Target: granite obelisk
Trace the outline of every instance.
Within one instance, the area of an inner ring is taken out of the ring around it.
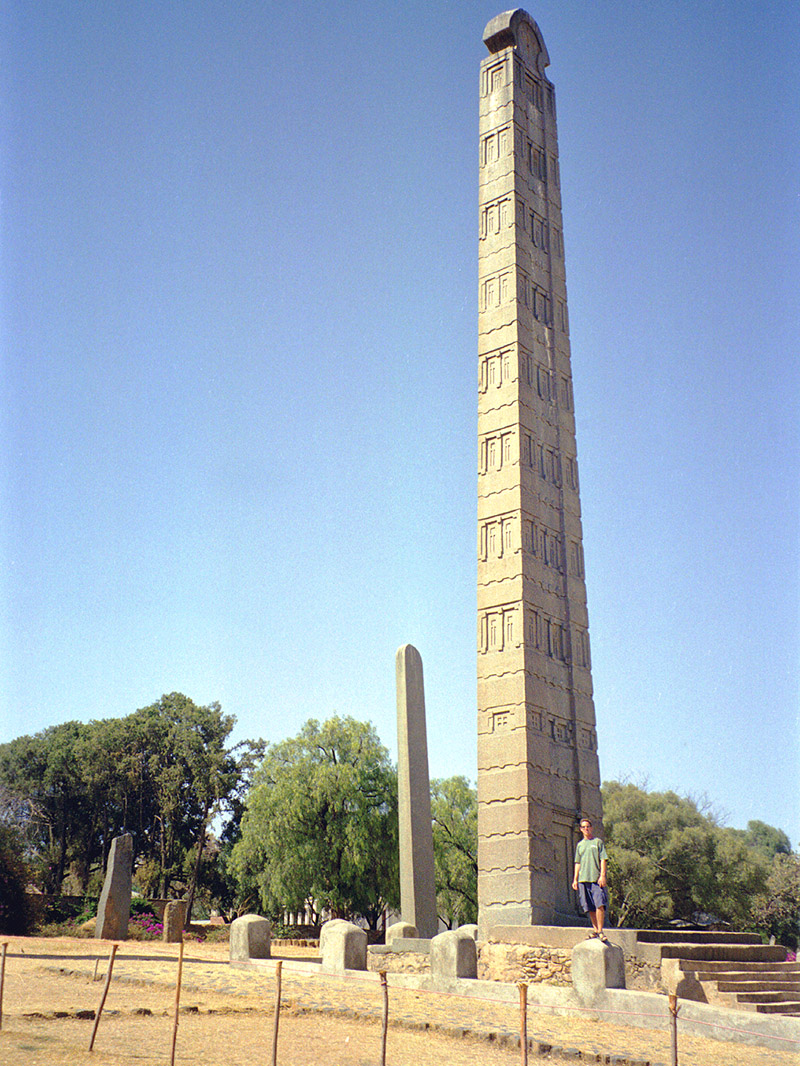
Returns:
[[[480,70],[479,247],[478,696],[479,924],[484,931],[496,925],[533,925],[576,920],[571,863],[581,813],[601,822],[600,782],[591,674],[573,395],[554,86],[544,74],[550,60],[539,28],[527,12],[517,9],[497,16],[487,26],[483,38],[489,53]]]
[[[416,648],[409,644],[399,648],[396,654],[398,752],[398,793],[401,920],[415,926],[419,937],[430,938],[436,935],[438,928],[436,901],[431,809],[422,660]]]

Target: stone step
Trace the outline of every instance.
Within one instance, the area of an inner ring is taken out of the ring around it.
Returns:
[[[740,994],[775,993],[785,993],[791,995],[800,994],[800,981],[743,981],[723,979],[715,979],[719,992],[734,992]]]
[[[797,1002],[799,998],[797,989],[787,991],[773,990],[737,992],[737,999],[740,1003],[753,1004],[784,1003],[790,1003]]]
[[[764,1004],[756,1004],[755,1008],[758,1013],[777,1014],[792,1016],[800,1016],[800,999],[793,1002],[774,1003]]]
[[[743,972],[736,970],[717,970],[713,971],[697,970],[683,971],[693,973],[698,981],[708,983],[733,982],[753,982],[771,987],[777,982],[789,982],[792,987],[799,987],[800,975],[792,974],[787,974],[782,971],[774,972],[755,972],[751,971]]]
[[[762,941],[758,935],[744,932],[732,932],[681,930],[637,930],[637,941],[643,943],[674,944],[678,943],[693,944],[720,944],[761,945]]]
[[[705,943],[697,945],[683,943],[679,944],[665,944],[661,946],[661,958],[691,960],[700,962],[715,961],[746,962],[750,961],[763,962],[786,962],[786,949],[778,945],[773,946],[750,944],[713,944]]]
[[[765,974],[786,975],[800,977],[800,963],[787,961],[770,961],[764,962],[740,960],[731,961],[727,960],[699,960],[679,959],[679,969],[687,971],[702,971],[711,975],[717,972],[732,973],[751,973],[760,977]]]

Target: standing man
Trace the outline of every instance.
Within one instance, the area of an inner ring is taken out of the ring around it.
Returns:
[[[582,910],[589,915],[592,927],[589,938],[598,938],[604,943],[609,943],[603,931],[604,927],[605,910],[608,904],[607,883],[607,856],[603,841],[594,837],[592,823],[586,816],[579,821],[583,838],[576,846],[573,885],[573,890],[577,891]]]

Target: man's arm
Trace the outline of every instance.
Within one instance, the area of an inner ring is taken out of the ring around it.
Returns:
[[[597,884],[601,887],[605,887],[607,883],[607,860],[602,858],[600,866],[600,874],[598,878]]]
[[[574,874],[572,886],[573,890],[577,891],[578,887],[578,879],[580,872],[580,863],[576,862],[574,866]]]

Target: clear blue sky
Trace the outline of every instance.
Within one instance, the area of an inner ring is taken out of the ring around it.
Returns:
[[[475,596],[477,260],[477,90],[483,26],[502,6],[477,0],[412,2],[201,0],[157,3],[14,0],[4,8],[2,275],[2,741],[65,720],[122,716],[174,689],[238,716],[237,736],[292,736],[307,718],[344,714],[370,719],[395,753],[394,652],[402,642],[417,645],[425,666],[432,775],[475,774]],[[800,11],[790,0],[543,0],[528,8],[544,33],[557,92],[574,378],[601,774],[709,798],[728,825],[762,818],[800,841],[798,707],[798,235]]]

